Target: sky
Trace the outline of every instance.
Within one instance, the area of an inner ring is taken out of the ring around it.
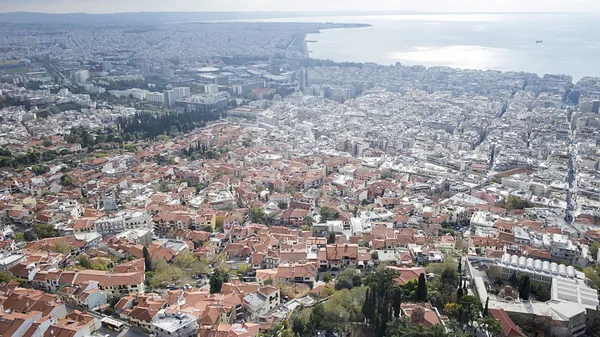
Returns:
[[[342,11],[385,11],[474,12],[569,12],[600,13],[600,1],[596,0],[422,0],[418,1],[412,0],[0,0],[0,12],[8,12],[21,11],[55,13],[72,13],[76,12],[95,13],[148,12],[182,11],[186,12],[195,11]]]

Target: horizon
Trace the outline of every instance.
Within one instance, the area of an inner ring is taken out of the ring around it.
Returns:
[[[124,11],[97,13],[85,12],[80,11],[74,12],[48,12],[20,10],[5,12],[0,10],[0,14],[15,14],[19,13],[28,14],[61,15],[79,14],[92,15],[106,15],[129,14],[190,14],[198,13],[233,14],[276,14],[280,13],[291,14],[325,14],[329,15],[334,14],[370,14],[377,13],[377,15],[395,15],[400,13],[407,14],[463,14],[468,15],[485,14],[494,15],[517,14],[561,14],[596,15],[600,15],[600,12],[564,11],[463,11],[459,10],[455,11],[428,11],[406,10],[383,11],[381,10],[311,10],[304,11],[294,10],[237,10],[233,11],[217,10],[174,11],[166,11],[162,10],[152,11]]]
[[[346,0],[342,2],[338,0],[306,0],[300,3],[290,0],[256,0],[252,1],[232,0],[204,0],[200,2],[185,0],[172,0],[167,3],[156,0],[89,0],[85,1],[77,0],[0,0],[3,4],[0,13],[12,13],[19,12],[53,14],[110,14],[133,13],[188,13],[201,12],[205,13],[216,12],[226,13],[235,12],[343,12],[401,12],[452,13],[539,13],[541,8],[546,13],[600,13],[600,3],[590,0],[572,0],[567,3],[560,0],[529,0],[525,2],[520,0],[506,0],[502,2],[492,2],[476,0],[455,0],[451,2],[444,0],[423,0],[417,3],[399,0]]]

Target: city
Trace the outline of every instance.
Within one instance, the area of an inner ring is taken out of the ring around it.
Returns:
[[[203,337],[318,336],[600,336],[600,254],[600,77],[585,77],[575,82],[569,75],[539,75],[531,73],[329,61],[311,58],[306,35],[329,29],[358,29],[365,24],[246,22],[187,22],[96,26],[0,24],[0,336],[198,336]]]

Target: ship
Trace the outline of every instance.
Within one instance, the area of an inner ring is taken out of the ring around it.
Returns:
[[[537,40],[536,42],[537,44],[542,43],[543,43],[543,40]]]

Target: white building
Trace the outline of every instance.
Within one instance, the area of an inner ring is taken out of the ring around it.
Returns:
[[[155,103],[164,104],[164,101],[165,95],[162,93],[151,92],[147,94],[147,98],[146,96],[148,102]]]
[[[171,337],[175,336],[184,337],[190,337],[197,336],[198,323],[195,317],[189,314],[179,312],[175,313],[168,313],[164,311],[158,314],[158,315],[152,324],[152,331],[155,337]]]

